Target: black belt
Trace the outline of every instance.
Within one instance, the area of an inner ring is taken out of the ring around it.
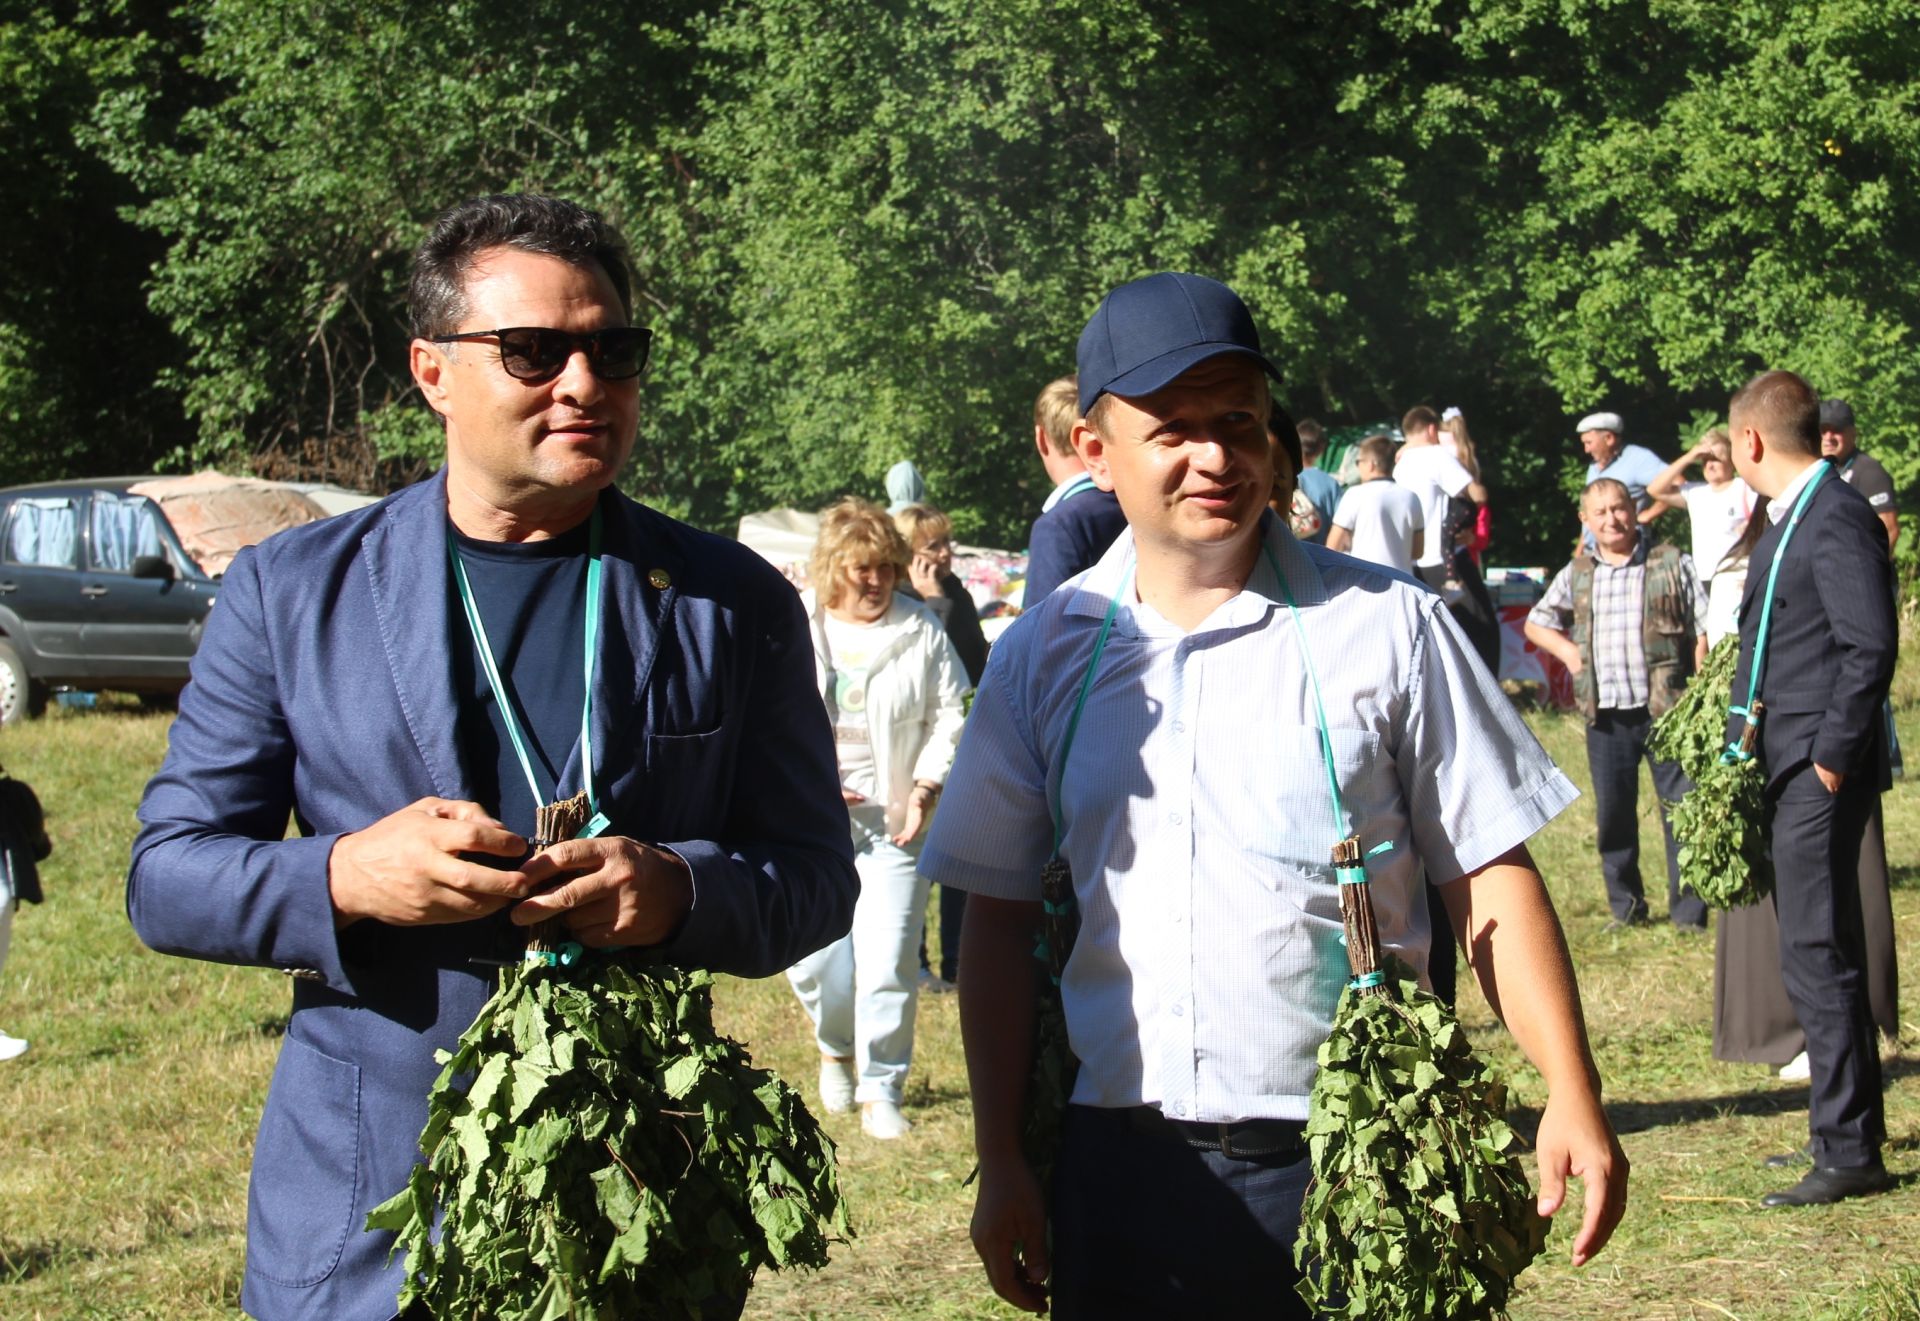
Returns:
[[[1305,1155],[1307,1148],[1303,1121],[1260,1119],[1226,1123],[1211,1123],[1171,1119],[1154,1107],[1140,1106],[1122,1110],[1129,1124],[1136,1132],[1182,1143],[1198,1150],[1217,1151],[1230,1158],[1253,1158],[1286,1154]]]

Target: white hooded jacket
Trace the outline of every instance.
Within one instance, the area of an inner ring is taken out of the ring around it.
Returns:
[[[866,709],[877,783],[885,787],[886,830],[894,834],[904,829],[908,797],[916,779],[943,785],[950,770],[964,722],[964,698],[970,689],[962,663],[936,617],[923,604],[896,592],[882,621],[894,633],[887,646],[870,661],[867,680]],[[809,619],[816,669],[816,687],[825,702],[829,659],[824,606],[811,588],[802,597]]]

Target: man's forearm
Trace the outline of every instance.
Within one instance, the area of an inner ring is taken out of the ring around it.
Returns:
[[[1590,1052],[1575,976],[1563,933],[1540,876],[1523,845],[1476,872],[1440,888],[1448,913],[1487,1001],[1546,1080],[1550,1092],[1567,1088],[1599,1090],[1599,1078]]]
[[[1540,650],[1548,653],[1570,668],[1579,658],[1578,648],[1566,633],[1527,621],[1523,626],[1523,633],[1527,640]]]
[[[983,1165],[1021,1156],[1021,1126],[1032,1056],[1035,1013],[1035,966],[1031,951],[1042,910],[1037,902],[1009,901],[970,894],[961,937],[961,964],[967,971],[960,984],[959,1001],[962,1034],[970,1084],[977,1156]]]

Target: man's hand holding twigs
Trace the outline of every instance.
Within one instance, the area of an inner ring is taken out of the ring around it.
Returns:
[[[575,939],[592,948],[661,944],[676,932],[694,903],[689,867],[679,856],[624,837],[605,836],[559,842],[535,855],[522,867],[531,888],[561,882],[524,900],[513,910],[512,921],[523,926],[562,916]]]
[[[520,871],[497,869],[463,857],[474,853],[514,859],[526,851],[526,842],[474,803],[427,797],[337,840],[329,859],[329,888],[339,928],[366,917],[401,926],[453,923],[489,915],[529,892],[528,880]]]

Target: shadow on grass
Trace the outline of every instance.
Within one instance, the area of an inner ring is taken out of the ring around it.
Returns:
[[[34,1243],[16,1247],[0,1246],[0,1284],[22,1283],[44,1274],[51,1268],[93,1255],[88,1252],[57,1243]]]
[[[1889,868],[1889,884],[1892,889],[1920,888],[1920,864],[1895,864]]]
[[[1612,1100],[1604,1105],[1617,1134],[1623,1136],[1661,1128],[1731,1116],[1754,1117],[1804,1111],[1808,1109],[1810,1092],[1805,1084],[1694,1098],[1678,1098],[1656,1101]],[[1508,1110],[1508,1123],[1530,1146],[1535,1142],[1541,1110],[1523,1105]],[[1883,1084],[1920,1073],[1920,1059],[1902,1058],[1882,1062]],[[1888,1150],[1901,1150],[1920,1146],[1920,1137],[1903,1136],[1888,1143]]]

